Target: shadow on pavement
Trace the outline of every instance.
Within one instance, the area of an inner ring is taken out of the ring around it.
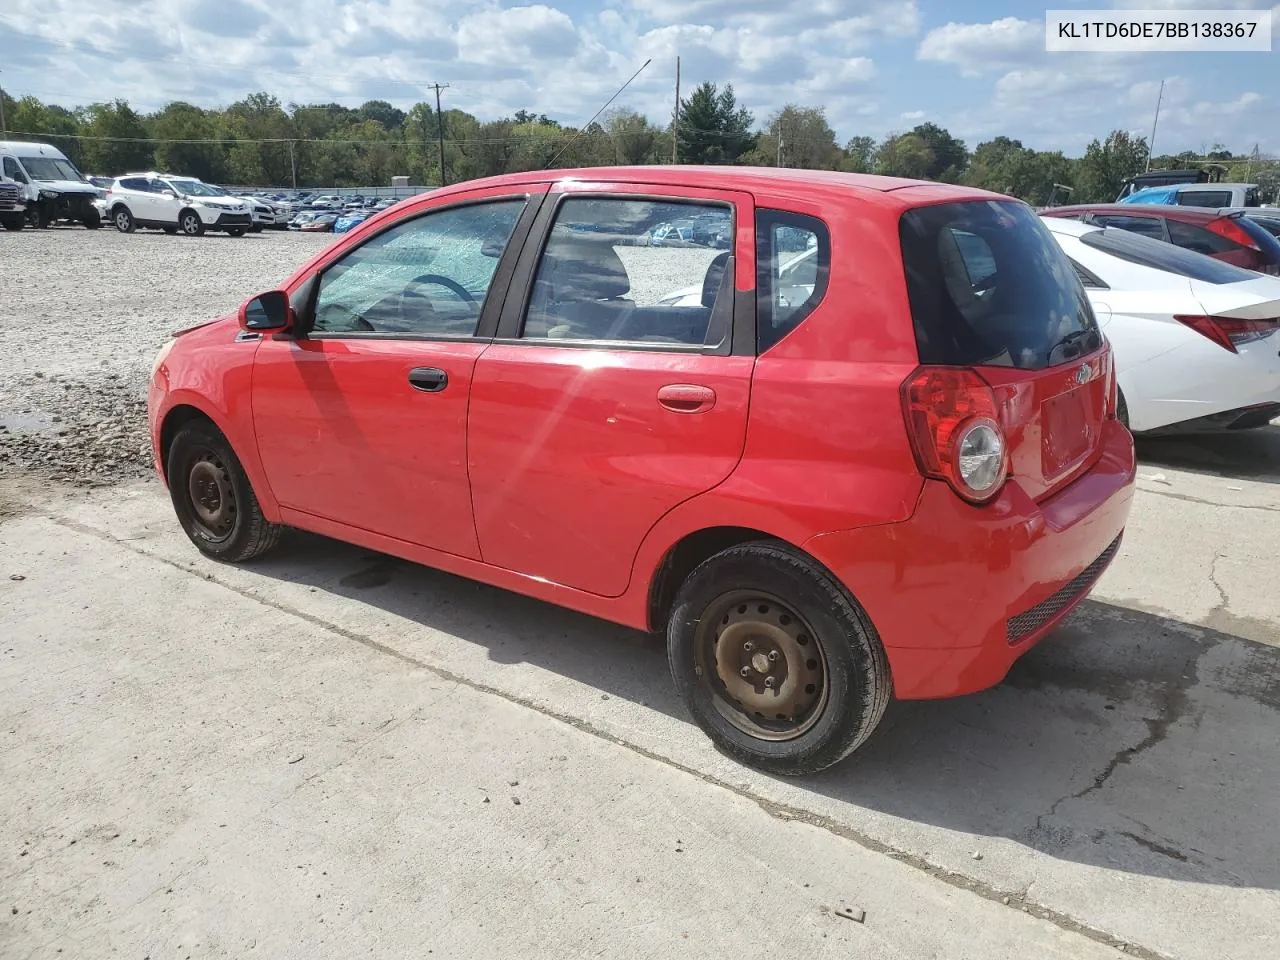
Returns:
[[[1273,423],[1256,429],[1208,434],[1155,437],[1137,437],[1136,444],[1140,464],[1144,466],[1163,466],[1232,479],[1244,479],[1275,483],[1280,483],[1280,426]]]
[[[1142,612],[1090,601],[1014,667],[1004,684],[983,694],[947,701],[893,704],[880,730],[856,756],[816,777],[792,783],[852,806],[954,831],[1013,841],[1051,856],[1105,868],[1202,883],[1280,890],[1280,652],[1277,648]],[[662,643],[658,639],[486,586],[312,535],[294,533],[255,571],[360,602],[480,646],[495,664],[527,663],[688,722],[670,682]]]

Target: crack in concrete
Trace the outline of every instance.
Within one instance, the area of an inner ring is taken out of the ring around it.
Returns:
[[[560,711],[545,703],[505,691],[411,656],[364,635],[222,579],[210,573],[204,573],[80,522],[44,513],[45,519],[73,531],[118,545],[149,560],[159,562],[189,576],[212,583],[253,602],[300,619],[333,634],[446,680],[538,713],[594,737],[671,768],[756,804],[763,812],[780,821],[804,823],[902,863],[952,887],[968,891],[984,899],[1050,923],[1065,931],[1107,946],[1124,949],[1127,955],[1145,960],[1172,960],[1169,956],[1096,928],[1043,904],[1026,901],[1017,890],[1005,890],[981,880],[930,862],[927,858],[894,847],[833,818],[760,796],[746,787],[733,784],[627,740],[588,721]]]
[[[1197,504],[1229,509],[1250,510],[1269,512],[1280,512],[1280,507],[1262,504],[1237,504],[1223,503],[1189,495],[1157,490],[1141,485],[1138,489],[1144,493]]]
[[[1225,557],[1219,553],[1214,555],[1211,565],[1209,576],[1209,580],[1218,592],[1220,601],[1218,605],[1203,619],[1208,620],[1216,615],[1227,612],[1229,601],[1227,593],[1217,579],[1217,565]]]

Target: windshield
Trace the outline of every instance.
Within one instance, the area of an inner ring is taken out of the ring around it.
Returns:
[[[226,196],[225,192],[213,186],[192,180],[172,180],[168,182],[178,193],[193,196],[204,196],[211,197]]]
[[[1031,208],[1017,201],[971,201],[911,209],[901,218],[900,235],[908,293],[921,363],[929,364],[1002,366],[1036,370],[1067,361],[1101,347],[1102,338],[1087,297],[1069,260]]]
[[[1259,274],[1203,254],[1121,229],[1106,228],[1084,234],[1079,239],[1085,245],[1134,264],[1214,284],[1233,283],[1257,278]]]
[[[83,177],[70,161],[63,159],[47,157],[22,157],[21,162],[32,179],[38,181],[82,181]]]

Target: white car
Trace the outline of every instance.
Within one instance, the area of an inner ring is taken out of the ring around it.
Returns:
[[[780,282],[776,288],[777,305],[785,308],[793,304],[802,304],[811,296],[816,283],[817,255],[818,249],[815,245],[783,262],[779,269]],[[704,284],[675,290],[663,296],[657,303],[663,306],[680,306],[695,307],[703,305]],[[728,254],[721,254],[717,261]]]
[[[223,231],[232,236],[243,236],[252,227],[252,217],[249,203],[197,179],[150,172],[117,177],[105,198],[111,220],[120,232],[131,233],[138,227],[158,228],[170,234],[180,232],[189,236],[200,236],[208,230]]]
[[[1096,227],[1073,220],[1041,218],[1076,268],[1104,334],[1112,344],[1120,393],[1119,414],[1134,433],[1171,429],[1238,429],[1264,426],[1280,414],[1280,281],[1177,246],[1119,229]]]

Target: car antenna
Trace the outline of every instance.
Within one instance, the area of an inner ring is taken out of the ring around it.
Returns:
[[[617,98],[652,61],[650,57],[641,66],[596,112],[587,122],[561,149],[543,169],[550,169],[564,153],[611,103]]]

